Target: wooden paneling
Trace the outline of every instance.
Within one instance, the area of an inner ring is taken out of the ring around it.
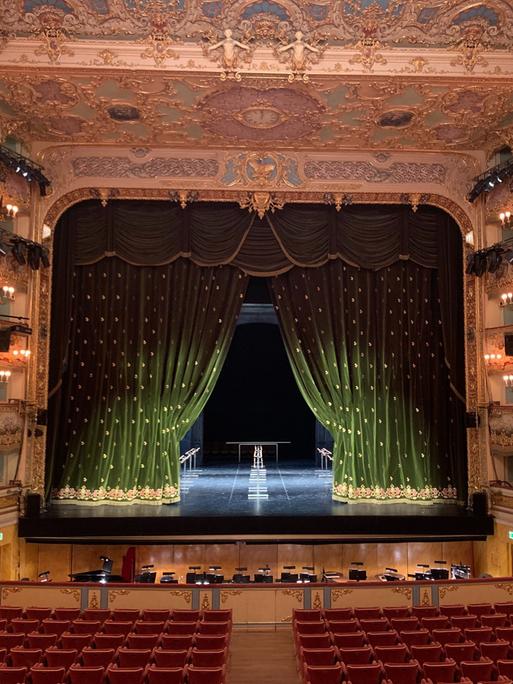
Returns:
[[[296,572],[300,572],[303,566],[312,566],[314,563],[313,545],[288,544],[278,544],[278,578],[286,565],[296,565]]]
[[[248,544],[243,544],[240,548],[240,566],[247,567],[250,575],[257,573],[259,567],[264,567],[267,563],[271,568],[271,574],[276,578],[278,571],[278,544],[272,544],[254,545]]]
[[[72,545],[64,544],[42,544],[38,546],[38,574],[46,571],[50,571],[52,580],[59,582],[69,581],[69,576],[72,571]],[[95,565],[86,569],[91,569],[101,567],[97,558],[95,558]]]

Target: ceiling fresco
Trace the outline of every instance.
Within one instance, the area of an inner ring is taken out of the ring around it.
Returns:
[[[228,27],[237,28],[237,38],[261,43],[289,35],[294,31],[301,30],[310,38],[316,36],[334,44],[350,44],[363,39],[375,39],[386,45],[446,46],[471,33],[494,48],[509,49],[512,45],[513,6],[509,0],[256,0],[11,0],[3,2],[0,11],[0,24],[7,35],[30,35],[38,32],[44,22],[61,21],[70,35],[80,38],[108,38],[126,40],[146,36],[150,30],[170,31],[176,40],[197,41],[212,31],[218,33]]]
[[[159,71],[150,79],[134,74],[81,74],[62,76],[40,70],[33,73],[0,75],[0,114],[18,121],[18,132],[24,139],[84,143],[233,148],[260,145],[298,149],[342,149],[346,148],[447,150],[490,149],[507,140],[513,140],[513,91],[509,85],[486,84],[454,86],[453,82],[422,83],[414,79],[315,79],[308,83],[288,83],[278,79],[264,79],[238,83],[198,75],[176,78]]]

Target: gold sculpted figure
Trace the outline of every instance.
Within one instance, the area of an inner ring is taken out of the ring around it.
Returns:
[[[234,71],[237,65],[237,57],[236,48],[243,50],[250,50],[249,46],[242,43],[233,38],[233,33],[231,29],[226,29],[224,32],[225,38],[208,48],[209,52],[223,47],[223,51],[222,64],[226,71],[230,72]]]
[[[314,53],[318,53],[320,52],[318,48],[303,41],[304,35],[300,30],[295,33],[295,40],[289,44],[278,48],[278,52],[283,53],[292,50],[292,67],[293,71],[298,72],[304,71],[306,64],[306,52],[309,51]]]

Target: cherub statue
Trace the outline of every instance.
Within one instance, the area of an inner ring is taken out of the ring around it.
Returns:
[[[309,51],[315,53],[321,52],[318,48],[304,41],[303,42],[304,34],[300,31],[295,32],[295,40],[289,44],[278,48],[278,53],[283,53],[292,50],[292,66],[293,72],[303,72],[306,67],[306,52]]]
[[[223,51],[222,64],[226,72],[234,72],[237,65],[237,55],[236,48],[247,51],[250,50],[250,47],[233,38],[233,33],[231,29],[226,29],[224,32],[225,38],[222,40],[208,47],[209,52],[223,47]]]

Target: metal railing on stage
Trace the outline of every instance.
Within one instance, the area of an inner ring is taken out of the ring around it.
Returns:
[[[332,452],[325,448],[317,448],[317,452],[319,453],[320,457],[321,470],[330,469],[331,465],[333,461]]]
[[[197,466],[197,454],[200,450],[200,447],[190,449],[180,456],[180,465],[183,465],[184,471],[188,469],[191,470],[195,470]]]

